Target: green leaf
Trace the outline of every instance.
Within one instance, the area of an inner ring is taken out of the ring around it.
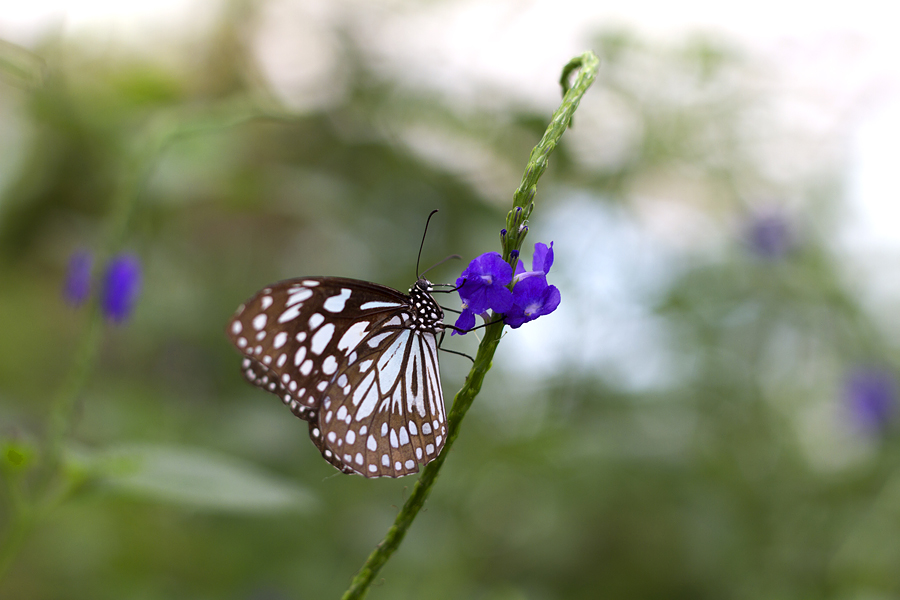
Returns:
[[[241,460],[204,449],[154,444],[128,444],[97,451],[71,448],[67,453],[67,467],[114,490],[127,495],[184,505],[203,510],[250,513],[281,511],[307,511],[313,508],[315,500],[304,488]]]

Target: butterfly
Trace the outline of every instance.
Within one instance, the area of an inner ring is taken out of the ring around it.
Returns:
[[[231,342],[243,354],[242,373],[249,382],[278,396],[296,416],[308,422],[310,437],[325,459],[340,471],[371,477],[398,477],[412,474],[439,455],[446,439],[446,417],[439,372],[438,337],[444,330],[443,311],[431,294],[434,288],[428,280],[420,277],[407,294],[373,282],[337,277],[303,277],[279,282],[264,288],[237,309],[226,330]]]

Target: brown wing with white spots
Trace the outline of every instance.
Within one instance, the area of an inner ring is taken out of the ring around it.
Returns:
[[[314,277],[283,281],[263,289],[238,310],[227,328],[231,341],[244,355],[242,370],[246,380],[278,396],[299,417],[310,422],[310,435],[325,458],[343,472],[355,472],[371,477],[404,475],[418,471],[414,461],[428,462],[440,452],[445,436],[444,409],[439,377],[435,333],[441,330],[443,313],[428,293],[424,279],[415,285],[408,296],[390,288],[363,281],[342,278]],[[371,452],[368,437],[359,442],[353,437],[376,426],[381,431],[387,424],[383,447]],[[371,460],[384,462],[387,455],[391,466],[373,469]],[[358,395],[359,386],[365,386],[366,396]],[[391,396],[400,394],[405,406]],[[347,415],[359,415],[359,424]],[[369,409],[378,394],[377,407]],[[369,458],[360,464],[358,454]],[[347,447],[357,450],[348,455]]]
[[[344,470],[348,469],[368,477],[400,477],[418,472],[418,465],[430,462],[440,453],[446,438],[446,418],[440,382],[436,338],[434,333],[403,329],[390,331],[390,320],[385,327],[389,332],[373,332],[355,349],[356,359],[348,363],[326,391],[318,416],[318,428],[311,428],[311,435],[327,460]]]

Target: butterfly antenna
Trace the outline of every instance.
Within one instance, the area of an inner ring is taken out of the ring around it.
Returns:
[[[418,277],[424,276],[426,273],[450,260],[461,259],[462,257],[457,254],[453,254],[443,259],[437,263],[433,265],[421,273]],[[451,285],[449,284],[435,284],[438,285]]]
[[[424,229],[422,240],[420,244],[420,248],[418,253],[416,267],[416,275],[417,281],[420,277],[419,270],[419,266],[424,243],[427,233],[428,226],[433,215],[439,212],[438,209],[434,209],[429,215],[426,221],[425,230]]]

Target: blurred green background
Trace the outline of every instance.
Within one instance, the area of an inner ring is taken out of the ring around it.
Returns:
[[[245,384],[223,330],[235,307],[268,282],[306,274],[357,277],[405,290],[414,281],[416,252],[428,211],[440,209],[425,240],[424,266],[457,252],[465,258],[429,273],[434,281],[454,281],[468,259],[499,247],[498,235],[531,148],[548,124],[564,59],[528,94],[486,83],[463,90],[422,84],[426,74],[396,67],[372,49],[374,32],[350,26],[337,9],[301,25],[286,18],[276,33],[260,30],[266,3],[231,3],[221,9],[211,30],[144,50],[96,37],[46,37],[29,49],[0,45],[0,332],[0,433],[4,446],[0,535],[10,536],[16,489],[37,489],[52,403],[78,359],[91,311],[66,306],[61,293],[71,255],[83,249],[95,254],[95,278],[109,252],[131,252],[142,261],[142,292],[132,319],[104,327],[97,364],[77,399],[63,476],[73,489],[27,536],[0,585],[2,599],[282,599],[339,597],[406,499],[412,479],[372,480],[336,474],[308,440],[307,427],[271,396]],[[900,598],[900,442],[896,433],[896,323],[887,311],[873,311],[835,241],[846,211],[846,164],[837,139],[809,141],[773,116],[780,98],[765,84],[767,64],[736,44],[707,36],[654,44],[626,31],[600,29],[585,43],[602,57],[603,65],[540,185],[525,256],[537,241],[553,242],[557,258],[549,278],[563,293],[559,311],[508,334],[429,501],[368,597],[377,599],[760,598]],[[447,402],[462,384],[469,362],[446,354],[441,369]],[[467,335],[447,347],[472,353],[477,342]],[[260,55],[282,59],[262,69]]]

